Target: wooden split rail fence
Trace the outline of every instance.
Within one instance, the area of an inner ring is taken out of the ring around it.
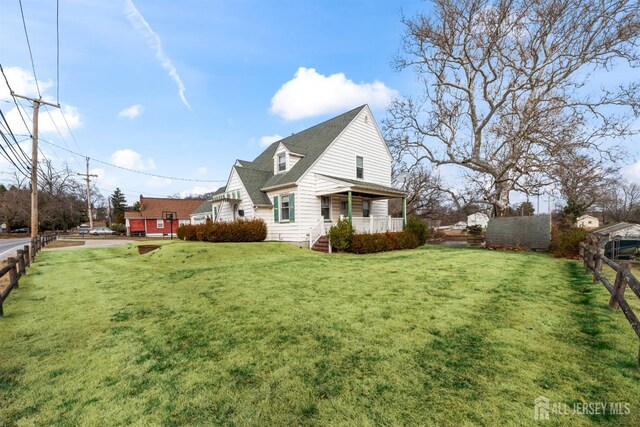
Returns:
[[[57,234],[48,234],[40,236],[29,245],[24,245],[23,249],[18,249],[15,257],[11,257],[7,258],[6,265],[0,269],[0,283],[7,283],[3,290],[0,286],[0,316],[4,315],[3,308],[3,304],[6,299],[14,288],[19,288],[19,281],[22,276],[26,275],[27,269],[35,258],[36,254],[49,243],[57,238]]]
[[[605,256],[604,248],[601,248],[598,240],[593,238],[585,242],[580,243],[579,259],[582,260],[585,269],[593,273],[593,283],[601,282],[610,293],[609,308],[613,310],[620,308],[629,322],[635,333],[640,339],[640,320],[625,298],[625,291],[627,287],[632,290],[636,297],[640,298],[640,281],[631,273],[629,262],[623,262],[617,263]],[[613,284],[602,272],[603,264],[609,266],[616,274]],[[640,349],[639,347],[637,366],[640,370]]]

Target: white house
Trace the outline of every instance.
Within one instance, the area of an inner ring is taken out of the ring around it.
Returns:
[[[596,217],[586,214],[588,215],[583,215],[577,218],[576,223],[578,227],[580,227],[588,229],[598,228],[599,226],[599,219]]]
[[[368,106],[364,105],[329,120],[273,143],[252,161],[237,160],[232,168],[224,191],[212,197],[214,220],[230,221],[239,218],[261,218],[266,222],[268,230],[267,240],[286,241],[311,247],[340,217],[350,220],[357,232],[401,231],[406,220],[406,193],[391,186],[391,155]],[[392,198],[403,198],[403,218],[391,218],[388,214],[388,200]]]
[[[190,214],[190,221],[192,225],[203,224],[208,220],[213,220],[212,204],[212,200],[205,200],[199,207]]]
[[[489,221],[489,217],[486,213],[478,212],[467,216],[467,225],[468,227],[472,226],[476,226],[478,225],[485,229],[487,228]]]

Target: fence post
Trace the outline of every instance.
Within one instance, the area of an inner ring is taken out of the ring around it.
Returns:
[[[602,271],[602,257],[604,257],[604,250],[600,248],[596,246],[595,257],[595,265],[594,269],[593,284],[597,284],[599,280],[596,273],[601,273]]]
[[[23,249],[25,264],[25,265],[27,268],[30,264],[30,249],[29,245],[24,245]]]
[[[17,262],[16,258],[10,256],[7,260],[7,264],[9,265],[13,265],[13,267],[9,272],[9,287],[14,287],[18,288],[19,286],[18,281],[19,283],[19,276],[16,270],[17,266]]]
[[[622,262],[620,265],[620,270],[617,272],[613,290],[610,297],[609,306],[610,309],[617,309],[619,305],[618,298],[623,296],[627,285],[626,281],[624,277],[623,271],[628,270],[630,266],[630,264],[626,262]]]
[[[24,259],[24,255],[23,250],[17,250],[17,256],[18,276],[20,277],[26,274],[26,269]]]

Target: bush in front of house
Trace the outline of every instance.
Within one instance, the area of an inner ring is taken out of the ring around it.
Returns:
[[[472,226],[467,226],[466,230],[468,234],[478,236],[482,235],[482,232],[483,230],[481,225],[470,225]]]
[[[420,245],[424,245],[428,237],[428,230],[426,225],[418,218],[412,217],[407,222],[405,227],[405,231],[409,231],[415,235]]]
[[[579,254],[579,244],[587,238],[590,233],[583,228],[577,227],[562,228],[552,227],[552,236],[549,251],[554,257],[563,258],[577,258]]]
[[[178,239],[183,240],[195,241],[196,239],[196,226],[194,225],[189,224],[187,225],[181,225],[176,232],[177,234]]]
[[[328,234],[331,243],[331,247],[339,251],[349,251],[351,246],[352,237],[354,236],[354,230],[352,225],[346,220],[340,219],[335,226],[330,227]]]
[[[393,232],[366,234],[354,234],[352,237],[350,252],[358,254],[363,254],[416,248],[421,245],[417,236],[411,231],[406,230],[401,232]]]
[[[185,240],[214,242],[255,242],[265,240],[267,235],[267,227],[265,222],[261,219],[241,219],[234,221],[230,221],[214,222],[209,220],[204,224],[180,226],[177,232],[178,238]]]

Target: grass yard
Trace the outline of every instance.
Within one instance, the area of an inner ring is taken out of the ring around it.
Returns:
[[[552,415],[546,425],[640,425],[640,374],[635,368],[639,342],[621,312],[607,310],[608,295],[602,285],[595,285],[575,262],[554,259],[542,254],[439,247],[364,256],[315,253],[280,243],[222,244],[164,241],[160,249],[139,256],[135,245],[113,248],[44,252],[5,304],[5,317],[0,319],[0,424],[13,425],[443,425],[534,425],[534,398],[543,395],[553,403],[628,402],[630,414]]]

